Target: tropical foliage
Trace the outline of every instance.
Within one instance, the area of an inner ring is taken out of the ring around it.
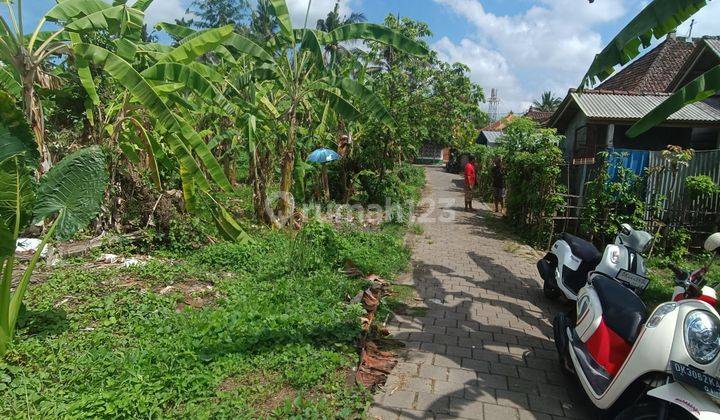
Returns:
[[[107,181],[104,155],[98,147],[86,148],[69,155],[42,177],[38,185],[35,181],[34,172],[39,168],[39,154],[30,129],[19,110],[13,109],[12,98],[5,94],[0,94],[0,107],[3,111],[0,123],[0,148],[3,152],[0,161],[0,266],[2,273],[0,284],[0,357],[5,354],[16,332],[16,324],[21,311],[23,299],[35,267],[47,245],[55,239],[69,239],[74,233],[83,228],[98,214]],[[49,221],[50,225],[14,289],[12,290],[16,243],[21,233],[32,222],[37,223]]]
[[[553,112],[561,105],[562,99],[556,96],[550,91],[545,91],[541,96],[539,100],[533,101],[533,107],[540,111],[549,112]]]
[[[299,203],[316,200],[318,168],[304,162],[311,150],[324,146],[340,151],[342,162],[324,167],[329,176],[333,201],[385,204],[385,199],[403,203],[417,199],[424,179],[420,170],[408,166],[426,140],[451,145],[470,143],[486,119],[478,104],[483,100],[483,90],[469,79],[467,66],[441,62],[424,41],[432,34],[425,23],[389,16],[383,24],[366,23],[363,15],[341,16],[339,4],[322,20],[294,28],[285,0],[260,0],[252,10],[247,1],[194,1],[191,6],[193,20],[161,23],[152,32],[143,17],[153,1],[59,0],[30,31],[23,27],[27,1],[6,2],[8,18],[0,17],[0,112],[3,118],[0,128],[0,198],[3,283],[0,292],[0,350],[5,351],[12,337],[27,284],[41,253],[37,252],[12,294],[15,241],[22,234],[40,237],[44,245],[56,239],[67,240],[92,224],[92,234],[111,231],[143,238],[145,249],[186,252],[223,239],[248,248],[256,245],[261,224],[281,228],[295,219],[291,200],[274,200],[291,196]],[[392,273],[373,257],[367,258],[369,267],[379,273]],[[348,257],[360,262],[365,257],[347,249]],[[45,225],[29,228],[31,221]]]

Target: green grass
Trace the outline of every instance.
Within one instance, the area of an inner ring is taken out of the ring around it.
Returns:
[[[365,286],[364,280],[349,278],[339,271],[348,259],[365,272],[391,276],[406,267],[410,256],[402,241],[402,229],[392,228],[373,233],[352,231],[337,232],[327,225],[311,223],[295,237],[282,232],[266,232],[253,245],[215,244],[180,259],[157,259],[143,266],[128,268],[90,268],[81,261],[54,271],[47,281],[31,286],[26,301],[28,308],[14,345],[0,365],[0,418],[178,417],[189,418],[320,417],[348,417],[360,415],[368,404],[368,393],[361,388],[347,385],[346,377],[358,359],[355,340],[360,331],[361,305],[348,305],[348,299]]]
[[[642,296],[649,309],[653,309],[660,304],[669,301],[672,297],[674,285],[674,276],[671,270],[667,268],[668,264],[668,260],[661,258],[652,258],[647,261],[648,275],[651,281],[649,286]],[[688,257],[678,265],[682,270],[692,271],[696,270],[704,266],[708,261],[706,257],[697,255]],[[716,262],[711,268],[705,278],[709,286],[714,287],[720,283],[720,265]]]

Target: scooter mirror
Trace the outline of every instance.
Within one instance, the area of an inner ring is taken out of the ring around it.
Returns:
[[[621,232],[625,235],[628,236],[632,233],[633,229],[632,228],[629,224],[622,224],[620,227]]]
[[[705,242],[704,247],[706,251],[711,252],[715,252],[719,250],[720,250],[720,232],[716,233],[715,233],[708,238]]]

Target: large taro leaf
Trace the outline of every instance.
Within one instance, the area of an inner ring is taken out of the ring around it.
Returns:
[[[13,156],[22,154],[24,163],[33,168],[37,167],[39,160],[39,152],[32,132],[22,112],[17,107],[13,98],[5,92],[0,92],[0,163]]]
[[[68,239],[79,230],[88,225],[99,212],[108,178],[106,169],[105,156],[99,147],[96,146],[82,149],[68,156],[55,166],[41,179],[34,211],[36,222],[58,214],[60,218],[55,235],[61,240]]]
[[[15,243],[17,236],[32,221],[32,210],[35,197],[35,186],[34,178],[27,167],[21,162],[21,156],[14,156],[0,163],[0,258],[14,254]]]

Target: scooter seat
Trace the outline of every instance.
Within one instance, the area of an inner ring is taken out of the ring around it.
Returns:
[[[602,306],[603,315],[606,325],[627,342],[631,345],[635,343],[641,328],[647,320],[647,310],[645,305],[641,299],[632,291],[614,279],[602,274],[597,273],[592,276],[591,282],[594,288],[597,293]]]
[[[568,244],[573,254],[584,261],[593,265],[596,265],[600,263],[602,255],[598,249],[590,242],[568,233],[562,233],[561,238],[563,240]]]

